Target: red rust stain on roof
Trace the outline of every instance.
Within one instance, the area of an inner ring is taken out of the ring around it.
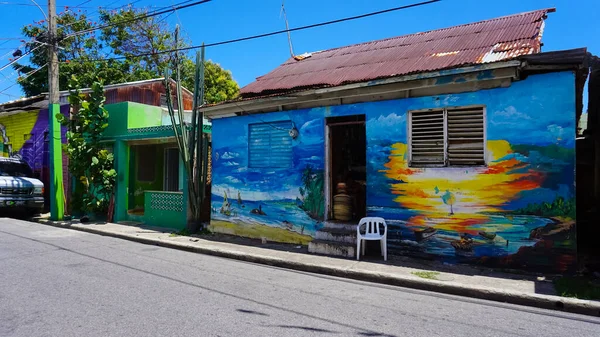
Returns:
[[[242,97],[249,97],[298,89],[333,86],[403,75],[506,60],[541,51],[541,41],[546,15],[555,9],[545,9],[447,28],[358,44],[314,53],[310,57],[300,60],[291,58],[277,68],[241,89]]]

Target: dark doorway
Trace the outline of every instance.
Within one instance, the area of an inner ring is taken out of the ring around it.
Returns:
[[[329,177],[330,205],[328,205],[329,219],[344,221],[354,221],[366,216],[366,140],[365,115],[348,116],[327,118],[327,125],[329,132]]]

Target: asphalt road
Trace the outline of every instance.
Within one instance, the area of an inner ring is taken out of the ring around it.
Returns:
[[[316,336],[578,336],[600,336],[600,319],[557,312],[367,283],[292,271],[146,245],[107,237],[10,219],[0,219],[0,336]]]

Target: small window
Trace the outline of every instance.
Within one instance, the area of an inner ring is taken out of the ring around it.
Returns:
[[[249,161],[248,166],[252,168],[288,168],[292,166],[292,139],[289,134],[289,130],[293,127],[291,121],[280,121],[267,123],[253,124],[249,125],[249,156],[248,154]]]
[[[485,165],[485,132],[484,107],[470,107],[468,108],[451,108],[435,110],[409,112],[410,120],[410,167],[472,166],[480,166]]]

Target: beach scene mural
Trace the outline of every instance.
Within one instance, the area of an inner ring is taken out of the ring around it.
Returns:
[[[367,215],[384,217],[389,225],[388,254],[407,255],[458,263],[468,263],[511,268],[528,267],[566,271],[576,264],[575,211],[575,109],[574,76],[571,71],[531,76],[508,87],[465,93],[384,101],[218,119],[213,121],[213,176],[211,229],[221,232],[284,242],[308,243],[322,226],[325,207],[324,193],[325,118],[347,115],[366,115],[367,155]],[[407,118],[409,111],[474,105],[485,106],[486,147],[486,165],[471,167],[416,168],[409,165],[409,147]],[[289,165],[285,167],[253,167],[249,156],[255,139],[249,136],[251,125],[262,124],[275,131],[269,132],[272,138],[287,137],[291,148]],[[277,130],[282,125],[290,125],[298,131],[297,138],[291,139],[288,130]],[[277,124],[286,120],[291,124]]]
[[[253,238],[265,238],[273,241],[306,244],[311,241],[316,231],[323,226],[324,212],[324,124],[322,108],[284,113],[227,118],[213,121],[213,153],[212,212],[210,229],[219,232]],[[297,130],[298,136],[294,139],[290,134],[291,129]],[[253,156],[249,153],[254,150],[259,152]],[[251,129],[256,131],[250,136]]]

